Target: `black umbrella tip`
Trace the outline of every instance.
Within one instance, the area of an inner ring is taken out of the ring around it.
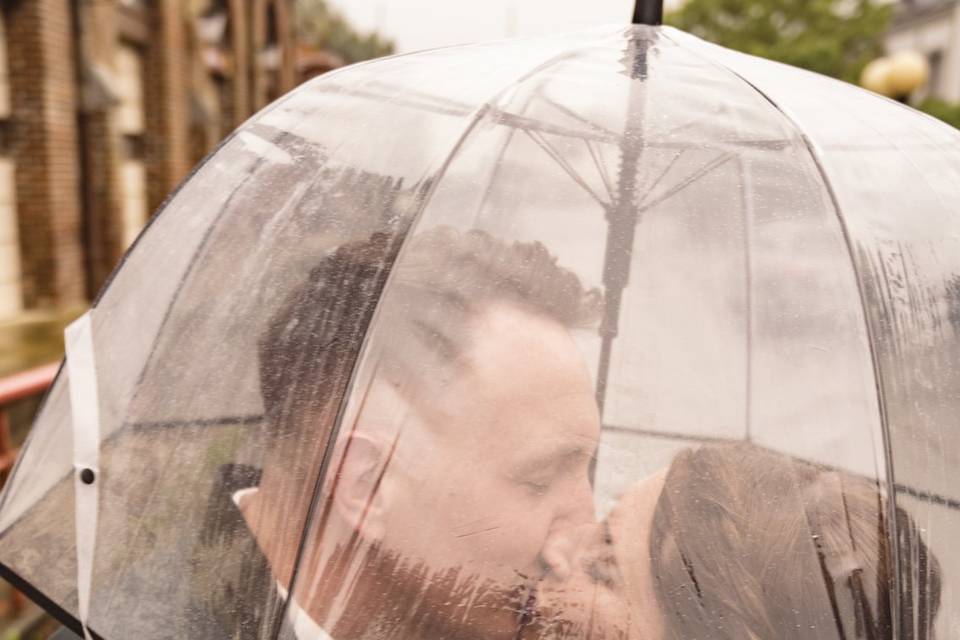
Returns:
[[[632,23],[636,25],[643,25],[658,26],[663,23],[663,0],[636,0],[633,16]]]

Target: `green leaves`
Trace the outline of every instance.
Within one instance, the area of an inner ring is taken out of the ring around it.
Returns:
[[[938,98],[928,98],[921,103],[917,108],[926,113],[960,129],[960,104],[950,103]]]
[[[341,13],[327,5],[326,0],[297,0],[296,5],[297,36],[300,42],[315,48],[329,51],[338,54],[347,64],[390,54],[394,53],[394,43],[374,32],[364,34],[355,30]]]
[[[689,0],[684,6],[666,16],[667,23],[720,45],[762,57],[779,61],[856,83],[863,66],[883,52],[882,38],[887,29],[893,7],[878,0]]]

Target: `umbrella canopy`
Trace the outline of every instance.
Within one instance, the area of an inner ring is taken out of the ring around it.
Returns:
[[[189,177],[137,240],[87,316],[69,330],[67,357],[0,501],[1,572],[81,633],[102,638],[483,638],[628,637],[928,638],[960,628],[960,553],[952,542],[960,533],[960,431],[954,428],[960,376],[960,134],[902,105],[827,78],[716,47],[671,28],[637,26],[428,51],[357,65],[318,78],[276,102],[241,127]]]

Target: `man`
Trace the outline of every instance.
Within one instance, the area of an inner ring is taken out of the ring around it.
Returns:
[[[442,227],[414,237],[397,260],[376,313],[372,315],[392,255],[385,236],[341,248],[325,259],[276,315],[261,343],[261,384],[272,433],[257,491],[235,493],[245,530],[257,541],[248,552],[266,559],[224,571],[225,593],[211,598],[230,637],[272,637],[281,626],[284,638],[514,638],[530,610],[538,582],[564,579],[580,532],[594,523],[589,468],[600,430],[589,374],[569,332],[595,320],[599,295],[583,288],[575,275],[561,268],[540,243],[503,243],[482,232],[459,233]],[[371,316],[374,323],[358,367],[353,362]],[[209,540],[222,540],[223,516],[216,516]],[[353,386],[343,407],[339,401],[354,369]],[[324,457],[330,435],[336,436],[332,456]]]

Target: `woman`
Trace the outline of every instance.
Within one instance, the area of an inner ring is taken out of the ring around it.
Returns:
[[[539,598],[542,615],[532,630],[541,637],[629,638],[639,640],[846,640],[933,639],[932,624],[939,606],[940,576],[938,564],[920,537],[912,519],[900,508],[896,513],[901,576],[912,576],[912,581],[896,580],[894,554],[890,544],[888,507],[873,481],[804,462],[748,444],[705,446],[680,452],[668,469],[637,484],[621,500],[578,560],[579,571],[563,584],[544,589]],[[892,590],[900,588],[899,634],[893,633]]]

